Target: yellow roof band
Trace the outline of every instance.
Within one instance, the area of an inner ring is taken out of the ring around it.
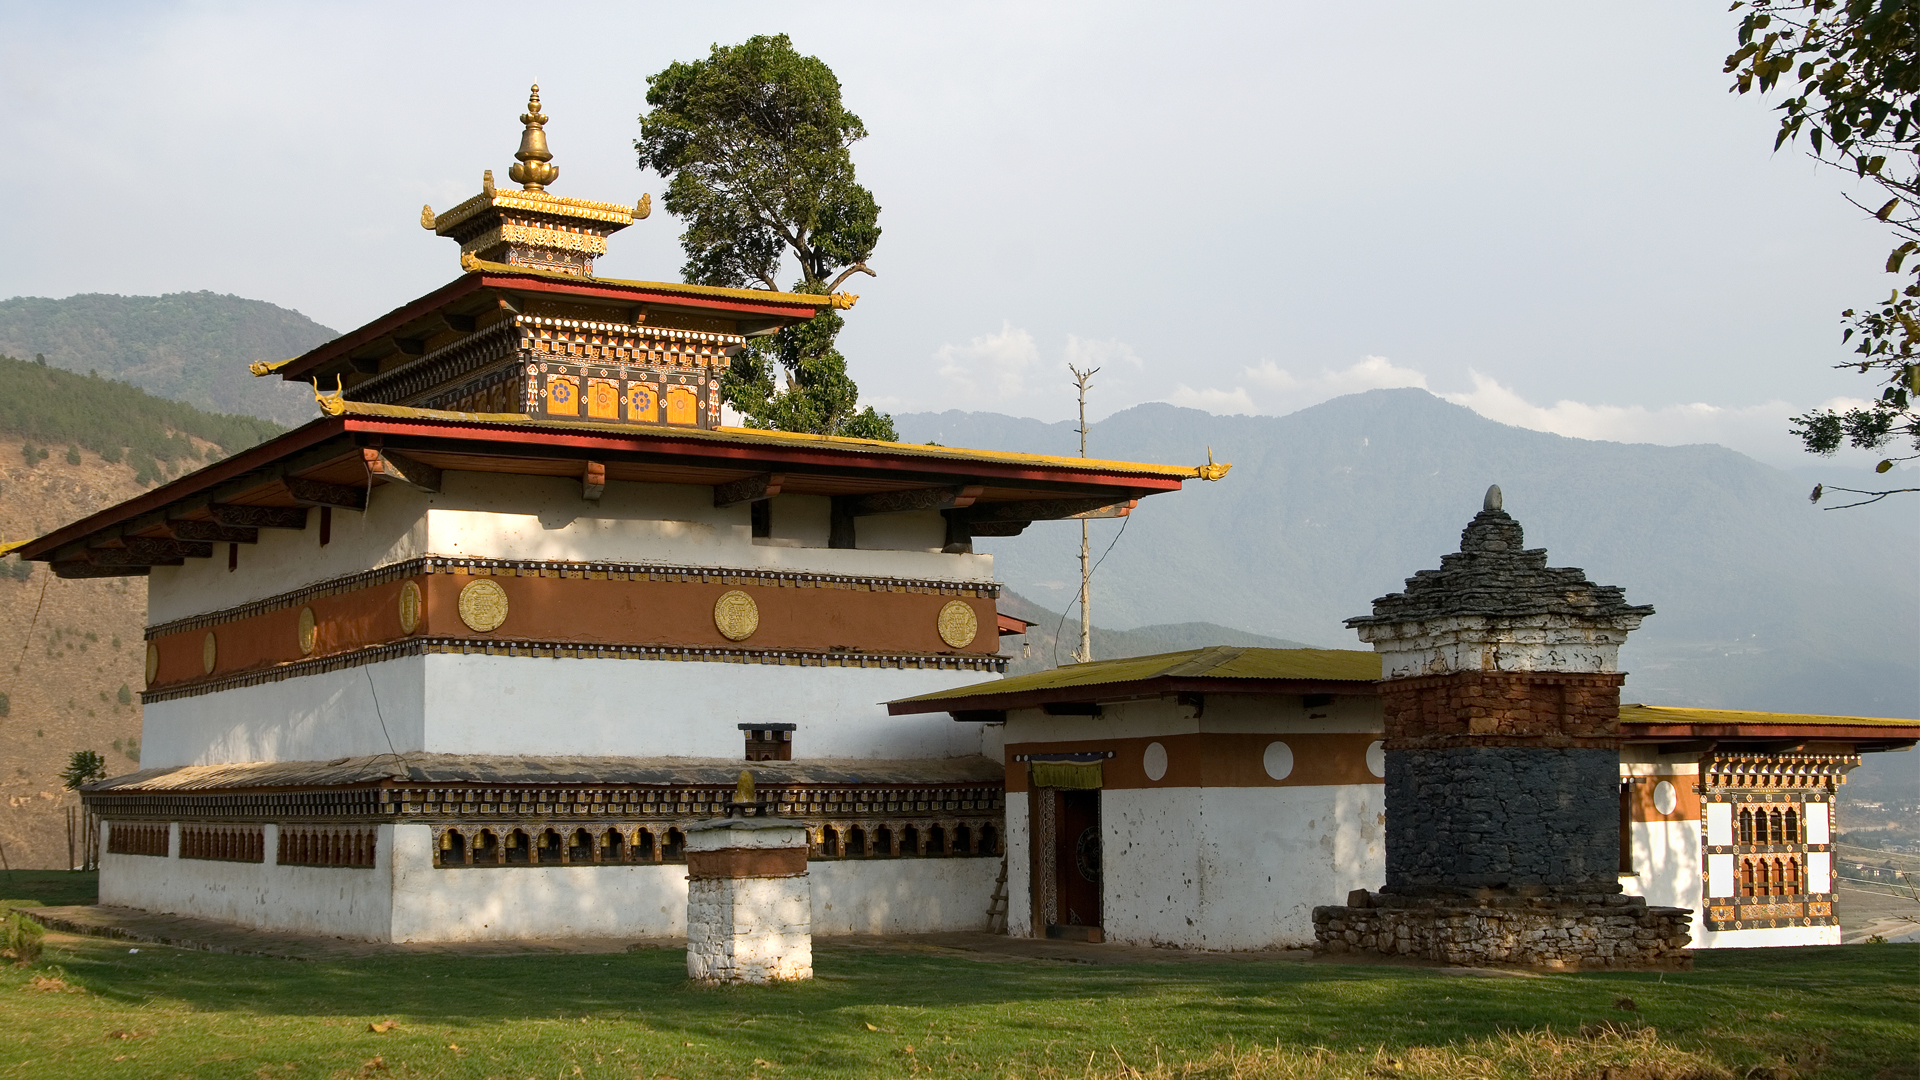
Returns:
[[[705,429],[659,425],[544,419],[521,413],[469,413],[352,401],[335,394],[315,394],[323,414],[455,421],[613,434],[632,434],[636,431],[721,442],[879,452],[947,460],[1039,465],[1052,468],[1125,473],[1179,479],[1196,478],[1202,474],[1198,468],[1075,457],[1060,457],[902,443],[837,436],[730,427]]]
[[[572,217],[612,224],[628,225],[634,220],[634,206],[556,196],[543,192],[501,189],[490,193],[483,192],[434,217],[433,226],[436,231],[455,225],[490,207],[522,210],[564,217]]]
[[[595,277],[482,260],[468,253],[462,256],[462,268],[468,272],[507,273],[573,283],[588,283],[674,292],[697,296],[708,296],[764,302],[803,304],[814,307],[851,308],[859,297],[855,294],[801,294],[752,289]]]
[[[1765,725],[1867,727],[1920,727],[1920,720],[1911,719],[1780,713],[1622,704],[1618,713],[1622,722],[1637,724],[1713,724],[1759,726]]]

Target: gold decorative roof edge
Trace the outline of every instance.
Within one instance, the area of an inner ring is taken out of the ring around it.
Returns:
[[[461,268],[468,273],[481,272],[518,275],[572,283],[585,283],[676,292],[697,296],[710,296],[778,303],[804,304],[816,308],[851,309],[859,298],[857,294],[837,293],[824,295],[791,293],[728,287],[596,277],[488,261],[468,253],[462,253]]]
[[[1199,468],[1076,457],[1055,457],[1010,452],[935,446],[751,428],[724,427],[708,429],[660,425],[543,419],[522,413],[471,413],[354,401],[319,389],[316,382],[313,388],[317,403],[325,417],[358,416],[497,424],[567,431],[585,431],[615,435],[641,432],[691,438],[795,446],[811,445],[851,450],[862,449],[944,459],[963,459],[1036,464],[1093,471],[1114,471],[1186,479],[1199,477]]]

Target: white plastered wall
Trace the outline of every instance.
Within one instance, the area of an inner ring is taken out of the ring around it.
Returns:
[[[943,714],[890,716],[881,702],[1000,678],[996,673],[952,670],[812,667],[672,661],[425,654],[145,705],[143,765],[154,767],[233,762],[319,760],[394,752],[496,754],[735,757],[743,751],[739,723],[794,722],[796,757],[908,758],[997,755],[999,746],[983,743],[985,724],[955,722]]]
[[[739,723],[794,722],[795,757],[903,758],[968,756],[982,753],[982,724],[955,722],[943,714],[889,717],[882,702],[997,678],[993,673],[940,670],[816,667],[611,659],[555,659],[439,654],[426,656],[426,748],[435,752],[739,757],[744,749]]]
[[[107,853],[103,831],[99,903],[188,916],[262,929],[372,940],[388,939],[392,900],[393,834],[410,826],[380,825],[374,868],[281,866],[273,862],[277,846],[277,825],[265,825],[266,863],[251,863]],[[179,851],[177,825],[172,850]]]
[[[1312,908],[1342,902],[1350,890],[1377,886],[1384,875],[1383,832],[1384,787],[1377,784],[1259,788],[1126,789],[1102,791],[1103,931],[1110,942],[1217,950],[1241,950],[1312,946]]]
[[[309,761],[426,749],[426,700],[422,691],[430,657],[414,656],[211,693],[148,703],[143,706],[143,768],[161,768],[185,765],[272,761]]]
[[[319,582],[426,555],[517,560],[599,560],[976,582],[992,580],[992,556],[941,553],[945,520],[934,511],[862,517],[856,521],[856,549],[828,549],[824,530],[810,525],[827,500],[785,495],[774,499],[774,520],[793,523],[779,543],[752,540],[749,506],[712,507],[711,487],[610,482],[598,503],[584,501],[577,479],[448,471],[441,492],[428,494],[393,483],[374,488],[367,511],[333,510],[329,544],[319,545],[319,508],[311,509],[305,530],[261,529],[259,544],[241,544],[237,570],[228,571],[223,551],[210,559],[190,559],[181,567],[154,567],[148,584],[150,626],[262,599]]]
[[[1121,943],[1220,950],[1248,950],[1312,945],[1312,907],[1341,903],[1352,889],[1377,887],[1384,876],[1384,784],[1296,785],[1292,786],[1107,788],[1101,791],[1102,851],[1102,928],[1107,940]],[[1015,710],[1003,733],[1007,744],[1153,738],[1202,732],[1271,734],[1374,733],[1383,727],[1378,699],[1343,697],[1310,710],[1298,696],[1213,695],[1202,711],[1170,701],[1141,701],[1106,706],[1101,717],[1048,717],[1039,710]],[[1015,792],[1008,797],[1006,816],[1011,935],[1033,935],[1029,795]]]

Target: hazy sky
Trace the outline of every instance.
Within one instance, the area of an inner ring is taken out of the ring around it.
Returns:
[[[872,134],[854,153],[886,230],[842,342],[866,397],[892,411],[969,407],[1060,420],[1073,408],[1065,362],[1097,362],[1095,415],[1157,399],[1226,412],[1283,413],[1349,390],[1418,384],[1500,420],[1584,437],[1727,444],[1776,462],[1803,463],[1782,428],[1789,412],[1874,388],[1827,365],[1843,360],[1837,311],[1885,294],[1885,232],[1843,201],[1844,179],[1773,143],[1769,104],[1728,94],[1720,67],[1734,34],[1724,1],[1581,5],[1529,3],[834,5],[684,4],[0,4],[0,82],[9,160],[0,210],[0,296],[216,290],[274,302],[345,331],[457,276],[456,246],[418,227],[421,203],[444,209],[477,191],[484,167],[506,180],[528,82],[541,83],[561,194],[623,202],[662,188],[631,153],[648,73],[756,33],[784,32],[833,67]],[[614,237],[604,276],[677,279],[677,224],[662,212]]]

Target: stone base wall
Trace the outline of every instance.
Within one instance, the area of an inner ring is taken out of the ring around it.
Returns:
[[[1648,906],[1643,898],[1614,894],[1524,896],[1492,893],[1414,897],[1356,891],[1346,905],[1315,908],[1316,953],[1412,957],[1462,966],[1512,965],[1563,970],[1593,969],[1692,970],[1690,909]]]
[[[688,880],[688,933],[687,962],[689,978],[702,983],[759,983],[812,978],[811,945],[811,900],[806,877],[695,879]]]

